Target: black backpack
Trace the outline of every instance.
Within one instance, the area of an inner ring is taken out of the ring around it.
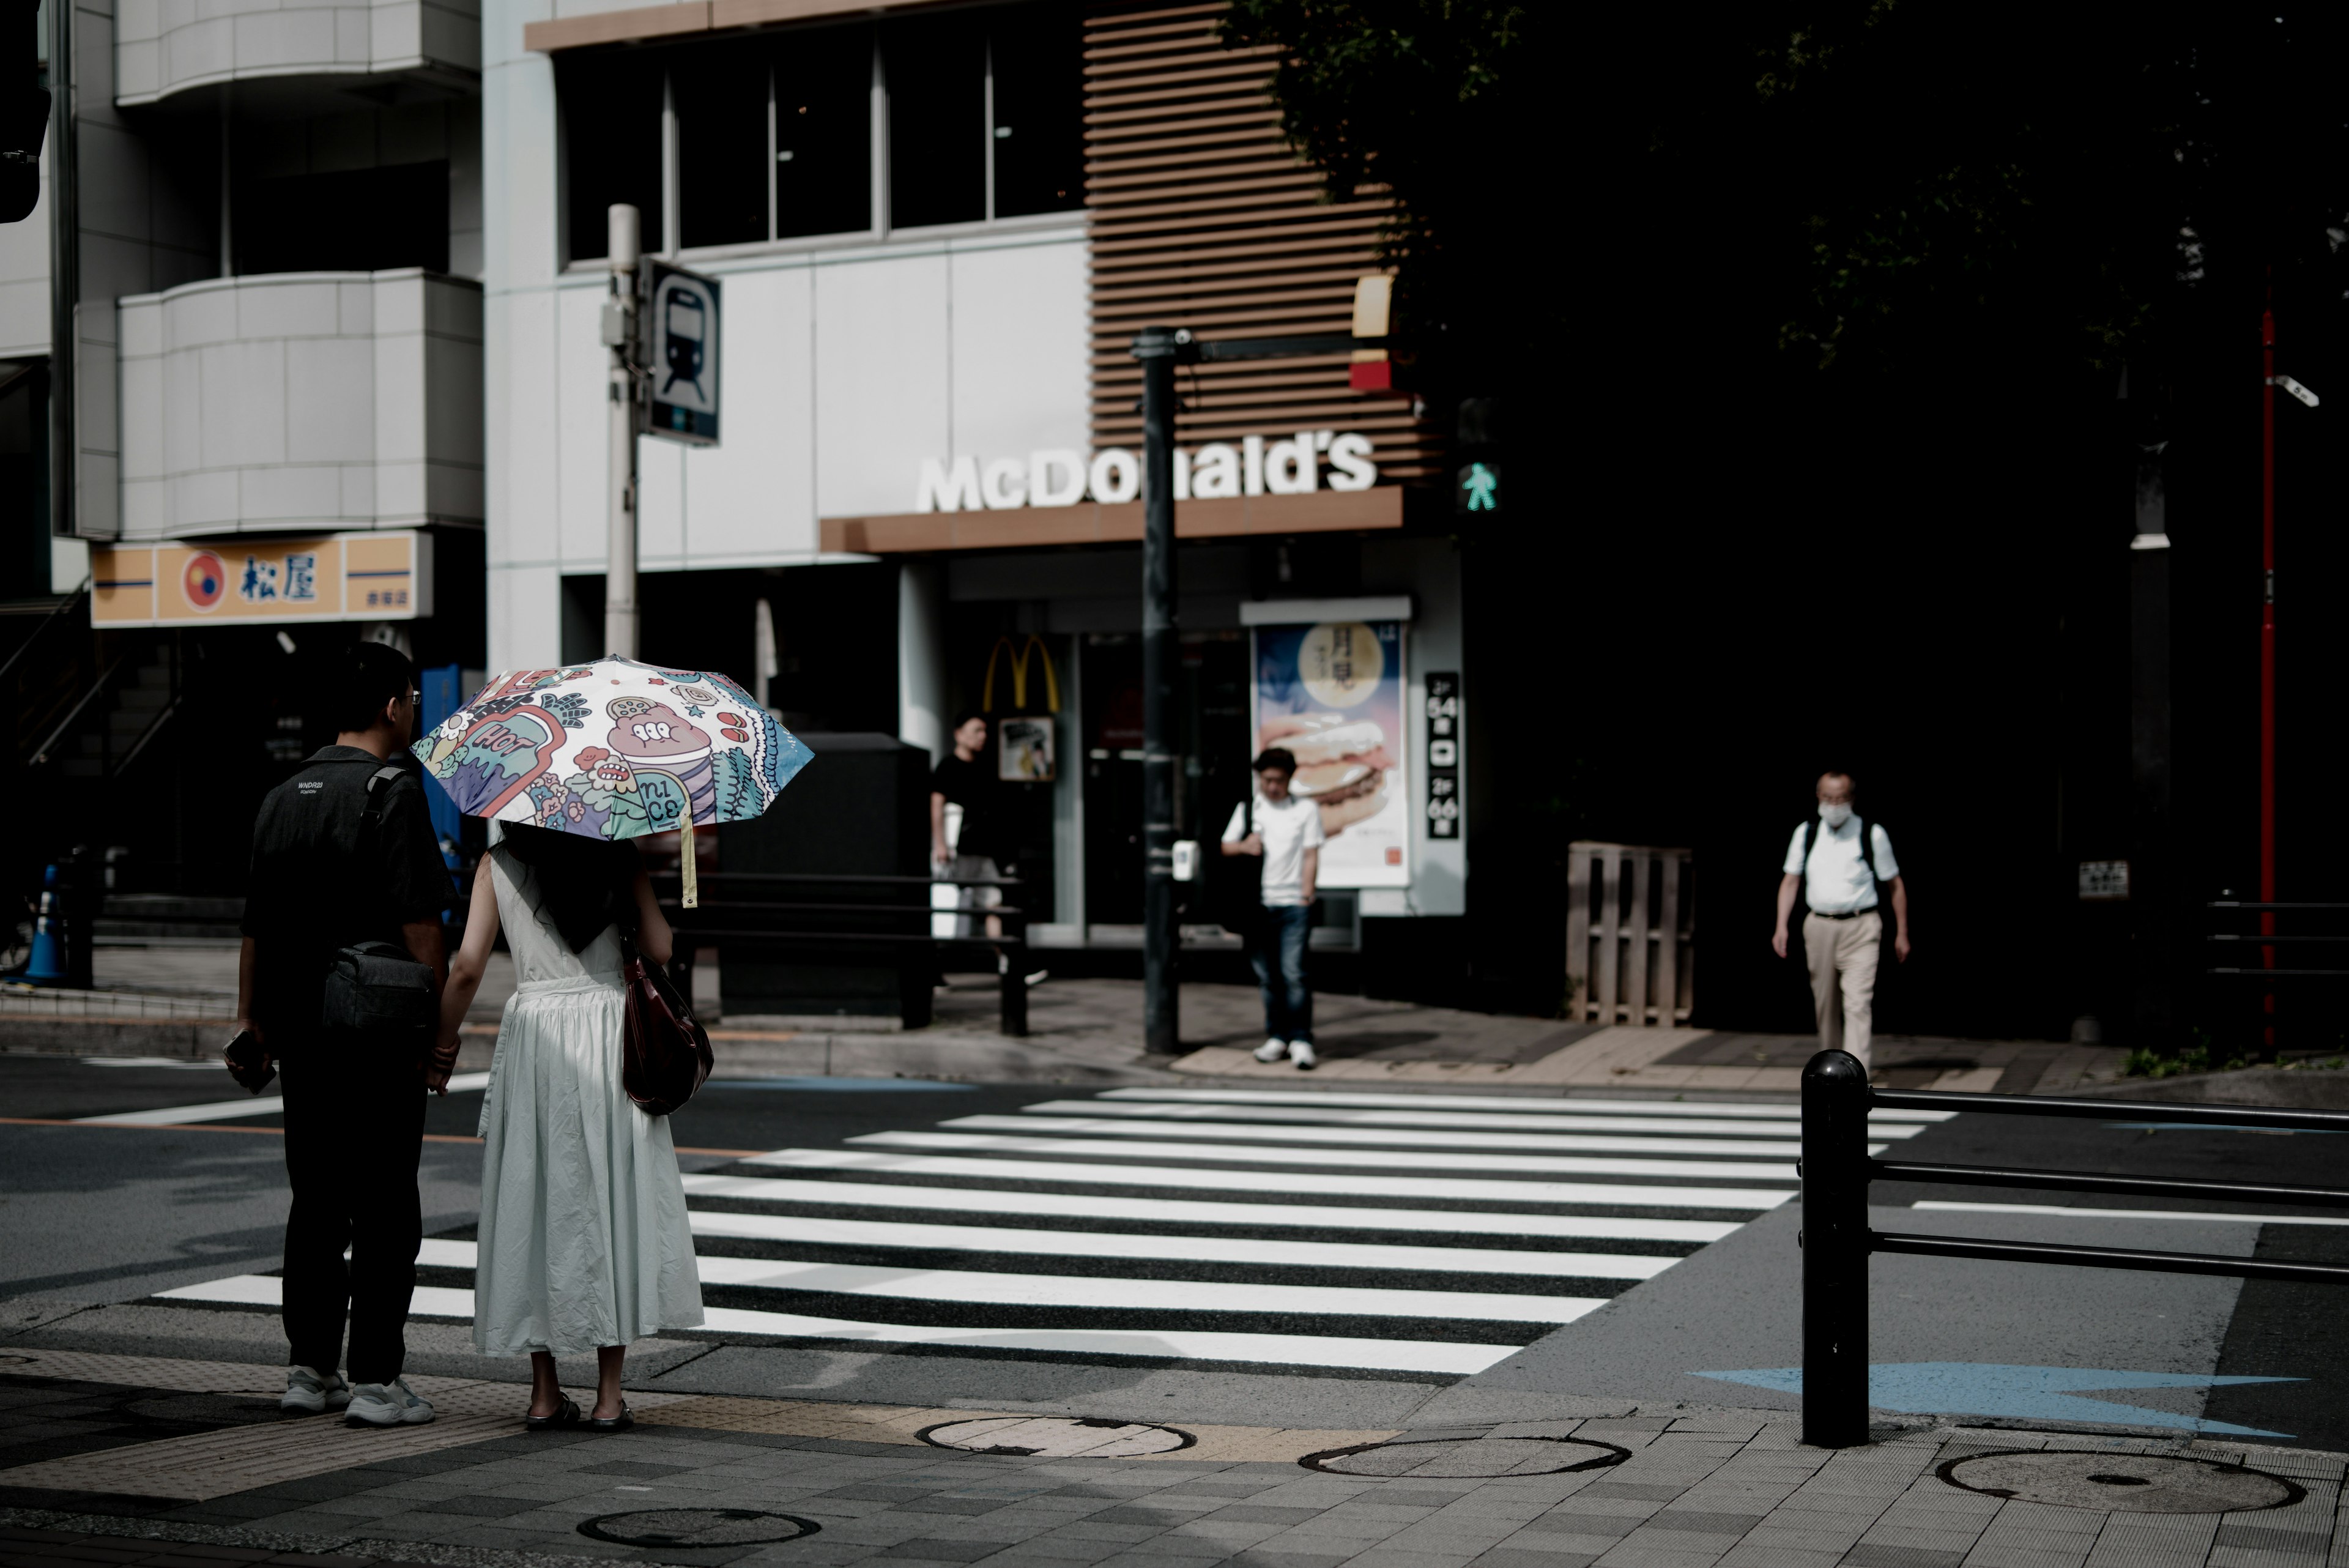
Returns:
[[[1881,877],[1877,868],[1873,852],[1872,837],[1873,825],[1865,817],[1855,814],[1854,820],[1857,826],[1861,859],[1869,871],[1872,882],[1878,885],[1878,900],[1881,904]],[[1814,815],[1805,827],[1803,856],[1806,895],[1807,891],[1807,861],[1816,844],[1823,820]]]
[[[383,940],[366,940],[336,951],[326,979],[321,1023],[326,1029],[395,1044],[415,1043],[429,1047],[438,1021],[438,977],[432,969],[416,961],[405,947]],[[372,772],[366,784],[367,804],[361,821],[359,845],[364,858],[378,857],[384,797],[405,771],[398,764],[385,764]]]

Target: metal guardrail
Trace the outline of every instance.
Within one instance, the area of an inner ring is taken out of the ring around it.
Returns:
[[[912,947],[983,947],[999,951],[1005,959],[999,978],[999,1032],[1009,1037],[1025,1037],[1028,1029],[1026,913],[1013,906],[946,909],[929,904],[843,901],[837,898],[782,899],[731,897],[730,890],[793,888],[905,889],[942,885],[1016,889],[1027,885],[1017,878],[940,878],[900,876],[723,872],[700,873],[697,879],[703,891],[700,906],[689,915],[677,903],[678,871],[654,875],[660,903],[678,932],[679,953],[700,942],[865,947],[895,956]],[[895,917],[906,925],[920,916],[920,930],[860,930],[820,922],[858,916]],[[972,925],[975,934],[939,936],[931,928],[932,919],[942,916]],[[984,934],[989,919],[999,923],[999,935]]]
[[[1921,1109],[2339,1132],[2349,1131],[2349,1113],[1871,1088],[1859,1061],[1843,1051],[1821,1051],[1806,1065],[1801,1085],[1804,1443],[1833,1449],[1868,1442],[1868,1256],[1876,1252],[2349,1284],[2349,1265],[2295,1263],[2220,1255],[1876,1231],[1867,1220],[1869,1183],[1882,1180],[2113,1193],[2147,1197],[2349,1208],[2349,1190],[1883,1160],[1868,1153],[1868,1116],[1872,1109]]]

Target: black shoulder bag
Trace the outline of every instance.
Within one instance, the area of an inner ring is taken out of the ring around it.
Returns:
[[[345,947],[336,953],[326,977],[321,1023],[327,1032],[358,1035],[377,1044],[429,1047],[439,1021],[439,989],[434,970],[415,961],[404,945],[372,940]],[[367,802],[360,826],[361,865],[370,867],[378,859],[383,797],[404,770],[388,763],[371,774],[366,785]]]

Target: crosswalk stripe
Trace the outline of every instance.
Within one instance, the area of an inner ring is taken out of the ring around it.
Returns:
[[[1920,1200],[1910,1205],[1914,1210],[1961,1212],[2013,1214],[2142,1220],[2174,1220],[2335,1227],[2349,1226],[2349,1219],[2237,1212],[2189,1211],[2054,1206],[2043,1204]]]
[[[1794,1197],[1791,1188],[1604,1184],[1456,1178],[1391,1178],[1373,1174],[1326,1175],[1309,1172],[1240,1171],[891,1153],[874,1149],[788,1149],[747,1156],[746,1164],[805,1169],[845,1169],[916,1176],[1294,1194],[1467,1201],[1764,1210],[1775,1209]],[[1773,1171],[1759,1166],[1738,1166],[1738,1176],[1768,1179]],[[1109,1147],[1103,1152],[1134,1154],[1133,1146]],[[1064,1147],[1056,1140],[1031,1140],[1055,1149]],[[1645,1169],[1644,1162],[1622,1162]]]
[[[1262,1164],[1468,1169],[1496,1172],[1795,1180],[1794,1166],[1715,1161],[1441,1153],[1391,1149],[1343,1150],[1229,1144],[1219,1145],[1142,1142],[1124,1144],[1078,1138],[908,1131],[885,1131],[856,1136],[848,1142],[861,1145],[1023,1153]],[[1125,1133],[1170,1130],[1120,1127]],[[1881,1153],[1883,1146],[1871,1146],[1871,1153]]]
[[[935,1250],[1015,1254],[1340,1268],[1638,1280],[1651,1278],[1676,1260],[1669,1257],[1629,1254],[1319,1242],[1298,1240],[1259,1241],[1221,1236],[1188,1236],[920,1224],[759,1214],[696,1212],[690,1216],[694,1234],[814,1245]]]
[[[1326,1124],[1373,1127],[1446,1127],[1482,1131],[1520,1130],[1561,1133],[1668,1133],[1692,1138],[1700,1135],[1751,1136],[1758,1132],[1795,1131],[1794,1123],[1782,1128],[1737,1120],[1680,1120],[1663,1123],[1635,1116],[1513,1115],[1482,1111],[1432,1111],[1230,1105],[1131,1103],[1059,1100],[1030,1104],[1019,1108],[1024,1116],[1070,1116],[1183,1121],[1216,1119],[1284,1124]],[[1871,1136],[1896,1140],[1912,1137],[1927,1129],[1920,1124],[1893,1124],[1870,1127]],[[1796,1146],[1778,1143],[1773,1150],[1783,1151]],[[968,1118],[941,1125],[970,1125]]]
[[[1490,1367],[1556,1325],[1573,1322],[1794,1197],[1799,1110],[1789,1105],[1138,1088],[858,1134],[832,1147],[769,1149],[719,1172],[682,1173],[698,1277],[716,1297],[702,1327],[714,1334],[889,1346],[927,1345],[1062,1355],[1460,1376]],[[276,1307],[283,1287],[274,1276],[242,1275],[161,1293],[178,1303]],[[429,1239],[419,1262],[468,1282],[481,1256],[473,1241]],[[132,1114],[154,1123],[267,1115],[276,1105],[255,1100]],[[439,1282],[416,1291],[418,1316],[471,1318],[474,1292]],[[1919,1133],[1942,1113],[1871,1121],[1877,1154]],[[793,1313],[792,1304],[851,1308],[853,1319]],[[1570,1246],[1577,1241],[1651,1243],[1621,1251]],[[1435,1339],[1361,1337],[1380,1325]],[[920,1324],[864,1322],[867,1315],[928,1319]]]
[[[1537,1324],[1566,1324],[1603,1304],[1606,1298],[1538,1296],[1510,1293],[1295,1285],[948,1270],[915,1270],[814,1262],[701,1255],[696,1260],[700,1281],[709,1284],[967,1304],[1397,1317]],[[418,1261],[436,1267],[475,1268],[475,1242],[442,1240]]]
[[[1484,1110],[1501,1112],[1579,1115],[1603,1109],[1606,1114],[1671,1116],[1711,1116],[1799,1121],[1800,1106],[1793,1103],[1758,1104],[1719,1101],[1658,1101],[1595,1097],[1572,1099],[1505,1096],[1479,1096],[1340,1091],[1290,1091],[1244,1089],[1165,1088],[1137,1086],[1104,1090],[1100,1097],[1105,1100]],[[1953,1110],[1871,1110],[1870,1121],[1937,1123],[1957,1115]]]
[[[1356,1230],[1709,1243],[1739,1230],[1740,1222],[1580,1215],[1516,1214],[1453,1210],[1407,1210],[1270,1203],[1240,1203],[1026,1191],[686,1173],[683,1179],[688,1194],[772,1202],[1195,1224]]]
[[[1797,1141],[1702,1137],[1638,1137],[1314,1126],[1269,1127],[1224,1122],[1135,1123],[1091,1116],[1043,1117],[1025,1116],[976,1115],[943,1120],[940,1127],[978,1130],[1124,1137],[1181,1137],[1232,1142],[1293,1143],[1349,1147],[1378,1146],[1702,1155],[1787,1158],[1799,1158],[1801,1145]]]
[[[126,1126],[176,1126],[282,1114],[285,1107],[283,1096],[270,1096],[131,1112],[105,1114],[71,1118],[77,1124],[102,1124]],[[488,1072],[453,1075],[447,1085],[450,1092],[459,1093],[485,1088],[489,1080]]]
[[[864,1323],[746,1309],[706,1307],[703,1329],[713,1333],[889,1344],[949,1345],[1022,1351],[1467,1376],[1487,1369],[1517,1351],[1514,1345],[1344,1337],[1189,1331],[998,1330]],[[280,1306],[282,1282],[268,1276],[242,1276],[161,1293],[175,1299],[259,1306]],[[411,1310],[414,1316],[471,1320],[474,1308],[471,1290],[419,1286]]]

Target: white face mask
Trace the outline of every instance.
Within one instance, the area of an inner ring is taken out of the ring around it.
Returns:
[[[1831,830],[1840,828],[1853,815],[1853,807],[1848,804],[1831,804],[1822,803],[1818,808],[1818,815]]]

